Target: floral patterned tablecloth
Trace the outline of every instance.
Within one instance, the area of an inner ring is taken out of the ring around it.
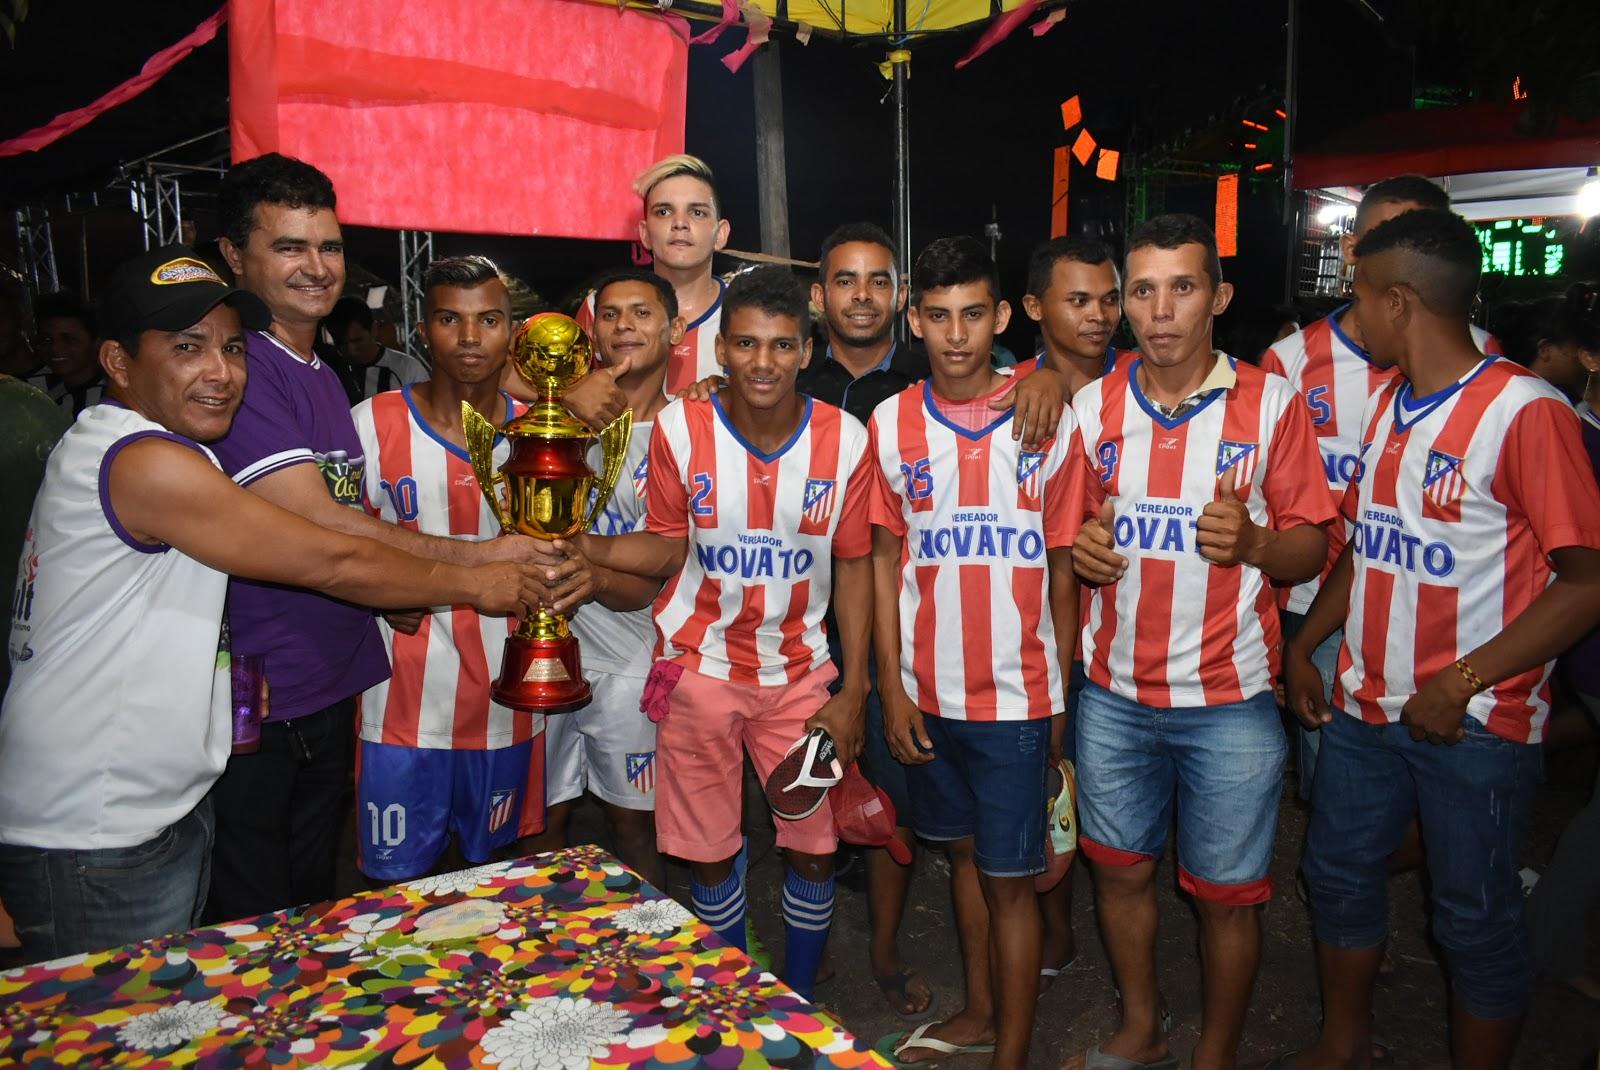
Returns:
[[[596,847],[580,847],[550,855],[477,867],[330,902],[0,973],[0,1064],[65,1065],[329,1067],[497,1067],[503,1070],[544,1070],[793,1067],[886,1067],[879,1057],[741,953],[714,940],[708,927]]]

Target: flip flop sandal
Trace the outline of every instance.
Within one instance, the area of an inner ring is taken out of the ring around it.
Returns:
[[[874,976],[875,981],[892,1011],[901,1021],[911,1024],[927,1021],[937,1013],[937,995],[930,990],[928,1004],[923,1010],[916,1012],[903,1012],[899,1010],[893,997],[897,992],[902,1001],[909,1002],[909,983],[917,975],[912,971],[902,969],[894,973]]]
[[[952,1044],[926,1035],[927,1031],[941,1022],[926,1022],[909,1033],[893,1033],[881,1039],[874,1047],[875,1051],[900,1067],[906,1067],[930,1065],[945,1057],[970,1054],[989,1054],[995,1051],[994,1043],[980,1043],[965,1045]],[[932,1057],[917,1059],[904,1058],[905,1052],[920,1048],[934,1053]]]
[[[1043,995],[1063,973],[1074,968],[1079,961],[1081,955],[1075,947],[1073,955],[1069,958],[1059,967],[1041,967],[1039,973],[1040,977],[1039,996]]]
[[[1141,1062],[1107,1053],[1097,1045],[1085,1052],[1084,1057],[1083,1070],[1179,1070],[1179,1063],[1176,1057],[1170,1054],[1160,1059],[1149,1062]]]

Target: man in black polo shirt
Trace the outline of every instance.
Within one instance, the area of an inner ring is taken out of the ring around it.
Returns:
[[[922,349],[895,342],[894,326],[905,305],[907,292],[897,273],[891,239],[880,227],[869,223],[850,223],[837,228],[822,242],[818,282],[812,285],[811,302],[821,311],[820,324],[827,343],[799,373],[798,391],[842,408],[865,424],[877,404],[929,375],[928,361]],[[898,865],[882,847],[865,849],[873,974],[893,1010],[903,1018],[920,1019],[931,1010],[932,992],[901,965],[896,941],[911,877],[911,867]],[[869,696],[866,738],[861,761],[866,775],[891,798],[898,816],[895,835],[910,849],[914,849],[914,835],[909,827],[904,767],[888,753],[881,710],[875,686]],[[829,627],[830,646],[838,630]]]
[[[920,349],[896,343],[894,327],[905,306],[907,292],[898,276],[891,240],[881,228],[871,223],[849,223],[828,234],[821,247],[818,282],[811,289],[811,301],[820,311],[826,345],[801,372],[797,384],[801,392],[840,407],[865,424],[878,403],[930,375],[926,356]]]

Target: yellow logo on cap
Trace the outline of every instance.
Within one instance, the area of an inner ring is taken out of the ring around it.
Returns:
[[[226,285],[210,266],[194,258],[181,257],[166,262],[157,267],[150,277],[152,283],[158,285],[166,285],[205,281],[222,285]]]

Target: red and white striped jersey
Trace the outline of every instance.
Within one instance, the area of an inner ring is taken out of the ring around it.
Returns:
[[[663,536],[689,539],[684,569],[666,585],[655,603],[656,655],[710,677],[767,687],[794,681],[830,659],[822,622],[832,589],[832,555],[853,559],[870,553],[869,504],[873,479],[865,427],[840,409],[809,398],[794,434],[779,450],[766,455],[749,444],[731,425],[718,399],[671,402],[657,417],[649,454],[646,530]]]
[[[663,392],[669,397],[675,397],[683,390],[706,377],[723,374],[715,353],[715,339],[720,328],[722,300],[727,284],[718,276],[718,295],[709,308],[687,326],[683,339],[674,348],[668,363]],[[595,316],[595,293],[591,290],[574,318],[586,332],[593,336]]]
[[[1286,377],[1309,405],[1327,482],[1337,501],[1358,470],[1362,416],[1370,399],[1400,375],[1397,369],[1382,369],[1372,363],[1366,350],[1348,337],[1339,325],[1339,318],[1350,308],[1348,304],[1270,347],[1261,357],[1261,368]],[[1305,614],[1324,578],[1320,575],[1289,590],[1281,600],[1288,611]],[[1493,356],[1500,354],[1499,342],[1476,324],[1471,328],[1479,348]],[[1336,544],[1330,554],[1330,566],[1338,548]],[[1342,535],[1333,542],[1342,545]]]
[[[957,720],[1009,721],[1047,718],[1065,708],[1054,622],[1050,609],[1047,549],[1070,546],[1079,528],[1085,475],[1080,438],[1070,409],[1065,411],[1055,436],[1035,451],[1024,450],[1010,435],[1011,410],[985,428],[973,432],[949,422],[937,408],[931,384],[925,381],[883,401],[869,423],[877,486],[871,521],[905,538],[899,586],[901,674],[906,693],[926,713]]]
[[[542,731],[542,716],[518,713],[491,701],[490,690],[501,666],[505,639],[516,622],[511,618],[485,616],[465,605],[431,607],[414,636],[397,632],[380,618],[379,627],[392,664],[392,676],[359,696],[361,740],[428,749],[488,750],[523,742]],[[466,452],[437,433],[417,411],[409,388],[382,393],[353,407],[352,414],[367,460],[364,478],[364,501],[370,514],[422,534],[477,541],[498,537],[501,528],[484,500]],[[508,443],[497,439],[495,461],[502,465],[509,454]],[[507,396],[508,418],[519,415],[526,407]]]
[[[1600,547],[1600,496],[1572,406],[1543,380],[1506,360],[1489,359],[1455,385],[1417,400],[1404,379],[1393,383],[1369,405],[1361,447],[1362,469],[1344,498],[1344,515],[1353,524],[1353,580],[1335,700],[1339,708],[1370,723],[1396,722],[1405,703],[1427,680],[1500,633],[1552,582],[1548,554],[1567,546]],[[1550,664],[1544,664],[1506,680],[1469,700],[1468,713],[1495,734],[1516,742],[1538,742],[1548,713]]]
[[[1338,515],[1323,478],[1307,408],[1285,379],[1221,355],[1234,364],[1235,385],[1213,391],[1199,406],[1173,420],[1161,415],[1138,387],[1139,358],[1084,387],[1073,401],[1090,469],[1083,515],[1094,516],[1108,497],[1115,511],[1114,535],[1117,551],[1130,560],[1127,574],[1114,584],[1085,589],[1089,612],[1081,640],[1088,679],[1129,699],[1154,707],[1189,707],[1240,702],[1270,688],[1277,669],[1280,629],[1273,591],[1262,572],[1251,566],[1216,567],[1197,554],[1196,525],[1206,505],[1216,499],[1225,472],[1233,471],[1237,493],[1255,524],[1282,530],[1301,524],[1327,524]]]

